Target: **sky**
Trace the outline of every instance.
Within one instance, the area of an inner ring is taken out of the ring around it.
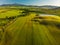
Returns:
[[[16,3],[19,4],[32,5],[39,5],[37,6],[46,5],[51,5],[56,6],[60,6],[60,0],[0,0],[0,5],[3,4],[12,4]]]

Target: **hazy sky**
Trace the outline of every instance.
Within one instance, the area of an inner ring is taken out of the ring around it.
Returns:
[[[7,4],[12,3],[17,3],[21,4],[34,5],[49,5],[60,6],[60,0],[0,0],[0,4],[5,4],[9,3]]]

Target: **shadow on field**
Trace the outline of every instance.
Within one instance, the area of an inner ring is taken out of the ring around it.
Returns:
[[[45,26],[50,25],[53,26],[51,25],[58,27],[56,28],[60,29],[60,22],[54,21],[45,20],[41,20],[33,19],[32,22],[33,20],[36,24],[37,21],[40,25],[45,25]]]

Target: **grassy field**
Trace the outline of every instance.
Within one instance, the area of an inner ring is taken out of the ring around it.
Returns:
[[[14,9],[4,9],[0,10],[0,18],[6,18],[6,15],[8,17],[20,15],[23,11],[22,10]]]
[[[58,16],[52,16],[54,17],[46,16],[48,17],[44,16],[45,17],[41,16],[37,15],[39,16],[35,16],[38,14],[35,12],[30,12],[28,13],[24,12],[26,13],[24,17],[24,15],[22,16],[18,16],[24,13],[22,13],[23,11],[22,10],[12,9],[14,10],[10,9],[5,9],[4,11],[4,9],[0,11],[0,18],[3,18],[5,20],[2,20],[6,22],[6,25],[2,26],[4,25],[1,26],[6,28],[4,28],[4,32],[2,31],[3,29],[1,29],[0,34],[1,32],[0,39],[0,45],[60,45],[60,17]],[[10,19],[12,18],[8,18],[13,16],[17,16],[12,20],[8,20]],[[8,17],[7,19],[5,18]],[[0,22],[2,22],[1,20]],[[5,24],[4,22],[3,24]],[[8,24],[10,25],[7,25]]]

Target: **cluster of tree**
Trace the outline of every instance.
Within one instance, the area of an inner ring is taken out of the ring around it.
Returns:
[[[7,17],[6,15],[6,19],[11,20],[12,20],[16,18],[16,16]]]

